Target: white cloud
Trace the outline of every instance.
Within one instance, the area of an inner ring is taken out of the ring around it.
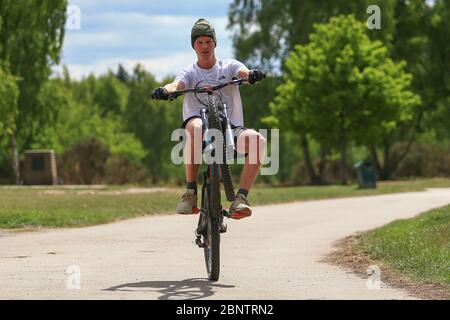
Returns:
[[[198,18],[194,16],[166,15],[153,15],[137,12],[106,12],[104,13],[82,15],[81,30],[68,30],[68,35],[76,34],[80,36],[99,33],[111,34],[112,33],[120,34],[132,32],[136,35],[142,33],[150,35],[159,34],[170,40],[170,37],[179,34],[185,34],[189,35],[192,27]],[[217,36],[228,38],[229,32],[226,28],[228,21],[228,17],[224,16],[214,17],[208,19],[215,28]],[[86,31],[87,28],[95,31]]]
[[[210,15],[221,15],[222,13],[227,11],[230,5],[235,0],[196,0],[194,1],[178,0],[99,0],[69,0],[69,4],[78,6],[84,12],[113,11],[138,10],[158,14],[163,13],[186,14],[202,14],[207,13]]]
[[[111,32],[99,32],[81,33],[77,33],[73,32],[71,33],[67,33],[65,39],[65,46],[75,47],[86,46],[93,47],[104,46],[119,45],[122,40],[120,34]]]
[[[116,71],[119,63],[123,65],[126,70],[131,73],[137,64],[143,65],[144,69],[152,73],[159,80],[161,80],[168,75],[177,75],[183,68],[196,61],[195,52],[192,50],[180,52],[174,54],[161,57],[136,59],[132,59],[125,57],[110,58],[99,60],[91,64],[68,64],[66,65],[72,78],[79,80],[91,74],[97,75],[105,74],[109,70]],[[55,75],[62,73],[62,66],[58,66],[54,68]],[[226,58],[230,56],[223,49],[220,53],[219,51],[220,57]]]
[[[198,18],[193,16],[173,15],[154,15],[137,12],[106,12],[104,13],[92,14],[84,16],[85,21],[88,23],[94,23],[101,26],[101,25],[110,27],[127,28],[161,28],[161,32],[168,29],[177,29],[187,27],[190,29]],[[224,25],[224,20],[227,20],[227,17],[213,17],[208,20],[214,25],[215,23],[220,24],[219,29],[221,29]],[[155,29],[149,29],[150,31]]]
[[[83,16],[81,30],[67,31],[63,51],[63,64],[67,66],[73,78],[80,79],[91,74],[99,75],[106,73],[110,68],[115,72],[120,62],[130,73],[139,62],[160,80],[169,74],[177,74],[180,70],[196,60],[196,56],[190,45],[190,31],[197,17],[189,16],[163,15],[149,15],[137,12],[107,12]],[[229,19],[225,16],[208,19],[216,29],[218,44],[216,51],[217,58],[232,58],[232,48],[229,31],[225,29]],[[62,68],[58,66],[55,71],[60,72]]]
[[[106,13],[90,16],[84,27],[82,23],[80,30],[68,30],[65,35],[63,53],[63,57],[73,57],[65,63],[74,63],[77,59],[85,57],[88,49],[90,59],[95,59],[101,54],[102,58],[106,55],[123,55],[124,50],[135,53],[138,51],[138,56],[153,55],[166,51],[183,51],[190,47],[190,32],[195,18],[188,16],[152,16],[139,13]],[[227,16],[210,19],[216,30],[216,36],[220,47],[231,46],[230,33],[226,28]]]

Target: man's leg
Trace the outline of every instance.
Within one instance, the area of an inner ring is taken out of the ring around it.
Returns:
[[[248,154],[245,160],[244,166],[241,174],[240,183],[240,188],[248,191],[250,190],[259,173],[264,157],[265,150],[266,144],[266,139],[259,133],[254,130],[248,129],[238,136],[238,144],[237,151],[242,154]]]
[[[197,182],[198,172],[200,166],[202,154],[202,120],[199,118],[194,118],[188,122],[185,129],[187,138],[186,143],[184,150],[184,158],[186,178],[187,183],[192,182]]]
[[[193,214],[193,208],[197,207],[197,178],[202,156],[202,120],[198,118],[194,118],[188,122],[185,128],[186,134],[186,142],[184,150],[184,158],[187,189],[176,209],[177,213],[182,214]]]
[[[237,151],[241,154],[248,154],[245,160],[243,170],[241,174],[239,190],[235,200],[231,205],[230,210],[232,218],[239,219],[250,216],[252,212],[247,200],[247,197],[250,190],[259,173],[263,161],[266,144],[266,139],[259,133],[251,129],[247,129],[238,136],[237,143]]]

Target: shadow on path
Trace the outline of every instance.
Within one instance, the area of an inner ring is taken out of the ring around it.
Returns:
[[[180,300],[187,299],[192,300],[205,298],[213,296],[215,288],[234,288],[234,285],[225,285],[210,281],[206,279],[197,278],[188,279],[179,281],[145,281],[133,283],[127,283],[102,290],[105,291],[129,291],[133,292],[144,291],[154,291],[154,289],[162,295],[157,299],[161,300]]]

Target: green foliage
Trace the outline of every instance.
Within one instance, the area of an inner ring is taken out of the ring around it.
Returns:
[[[268,77],[255,86],[240,86],[240,93],[242,101],[244,113],[245,127],[252,128],[258,129],[267,127],[262,123],[262,119],[266,116],[270,114],[269,103],[276,95],[276,88],[279,82],[279,79],[275,77]]]
[[[11,74],[18,79],[17,84],[19,91],[17,106],[17,111],[10,109],[11,113],[4,116],[14,119],[15,124],[10,129],[14,128],[9,137],[10,148],[0,150],[0,161],[8,157],[7,152],[11,150],[11,167],[15,182],[20,184],[19,154],[31,144],[35,133],[48,123],[56,110],[39,104],[38,97],[42,86],[48,79],[51,73],[51,67],[59,62],[64,36],[65,16],[67,4],[67,0],[43,0],[37,1],[15,0],[1,0],[0,5],[0,65],[7,65]],[[0,146],[4,142],[0,140]]]
[[[51,148],[60,153],[79,142],[93,137],[108,145],[112,154],[126,155],[131,160],[136,163],[140,163],[147,153],[137,138],[131,133],[126,131],[125,125],[121,117],[114,113],[103,114],[104,109],[94,104],[90,104],[83,102],[79,102],[75,99],[71,90],[66,87],[61,79],[57,79],[47,82],[42,91],[40,97],[40,102],[50,107],[54,106],[58,108],[58,113],[51,123],[43,128],[35,137],[32,148]],[[73,89],[77,84],[72,84]],[[93,79],[87,79],[89,83]],[[125,99],[128,93],[124,93]],[[123,97],[119,97],[117,100],[123,99]],[[116,78],[111,78],[115,82]]]
[[[130,80],[130,76],[129,74],[122,65],[123,64],[119,64],[118,69],[116,76],[122,83],[127,84]]]
[[[99,77],[96,82],[93,99],[93,103],[99,106],[102,112],[102,115],[113,113],[119,115],[125,111],[128,99],[128,89],[124,83],[119,79],[110,71],[107,75]]]
[[[18,113],[17,100],[19,93],[17,86],[16,79],[12,75],[5,71],[0,67],[0,131],[0,140],[11,134],[15,128],[15,119]]]
[[[229,9],[229,27],[233,32],[234,48],[239,59],[257,65],[284,70],[286,60],[297,44],[307,44],[315,23],[323,23],[333,16],[352,13],[358,20],[365,24],[369,16],[367,9],[369,5],[378,5],[381,10],[381,30],[368,30],[367,35],[372,40],[381,40],[394,61],[406,61],[405,71],[412,75],[412,90],[421,96],[422,104],[414,108],[414,118],[408,116],[392,130],[383,130],[383,136],[378,136],[382,143],[375,144],[370,150],[375,160],[377,150],[382,149],[383,161],[378,162],[382,178],[389,178],[407,153],[411,144],[422,134],[434,133],[435,142],[440,142],[447,136],[450,125],[447,115],[450,86],[449,76],[450,34],[450,3],[445,0],[435,0],[432,4],[425,0],[326,1],[306,0],[235,0]],[[398,158],[393,154],[393,146],[406,141],[406,147]],[[273,125],[277,119],[266,118]],[[302,130],[302,128],[293,126],[291,130]],[[392,127],[392,123],[386,122],[385,127]],[[309,138],[305,138],[303,142],[310,144]],[[290,90],[286,84],[285,90]]]
[[[429,18],[430,24],[429,30],[430,44],[430,57],[428,61],[431,65],[427,82],[428,86],[424,86],[431,96],[429,105],[430,113],[427,117],[426,126],[426,130],[434,131],[438,142],[450,138],[450,43],[450,2],[443,0],[437,0]]]
[[[277,177],[262,177],[263,182],[285,181],[292,178],[293,167],[310,153],[313,161],[330,150],[338,150],[343,142],[358,146],[358,155],[365,153],[371,143],[373,154],[383,148],[383,163],[390,171],[395,170],[395,163],[409,147],[405,140],[427,139],[427,143],[448,143],[450,134],[450,72],[450,1],[436,0],[432,6],[424,0],[363,0],[359,1],[293,0],[235,0],[229,11],[229,25],[233,32],[236,57],[251,67],[273,67],[284,72],[283,77],[265,79],[257,90],[248,85],[241,88],[246,127],[257,128],[281,128],[280,144],[281,160],[280,172]],[[172,102],[150,100],[150,90],[174,79],[169,77],[160,83],[149,73],[139,66],[130,74],[120,64],[116,73],[110,72],[98,77],[92,75],[80,81],[72,80],[66,68],[62,78],[48,81],[52,65],[58,63],[64,36],[66,0],[23,1],[2,0],[0,5],[0,81],[0,172],[10,172],[10,143],[5,136],[7,131],[15,135],[20,155],[25,148],[52,148],[61,153],[87,139],[94,138],[106,144],[111,153],[138,166],[144,165],[155,182],[184,182],[184,166],[174,166],[170,160],[170,150],[177,142],[170,142],[171,131],[181,126],[182,99]],[[369,5],[381,6],[382,30],[366,30],[365,23],[369,15],[366,10]],[[351,13],[361,22],[334,22],[328,25],[313,25],[327,22],[333,16]],[[329,158],[337,155],[328,152]],[[407,147],[400,151],[399,145]],[[421,105],[417,95],[422,97]]]
[[[404,71],[405,63],[394,63],[389,57],[387,50],[380,41],[372,41],[367,37],[364,24],[356,21],[352,16],[339,16],[331,19],[329,24],[317,24],[308,44],[296,46],[294,51],[286,61],[285,81],[277,89],[278,95],[271,107],[274,118],[268,119],[293,130],[304,130],[322,145],[328,148],[337,148],[346,142],[354,141],[358,144],[368,145],[379,140],[383,132],[395,129],[398,122],[411,120],[413,113],[413,108],[420,103],[420,98],[409,90],[411,76]]]
[[[170,155],[172,147],[176,142],[170,141],[172,131],[181,127],[182,121],[182,99],[171,102],[151,100],[151,90],[161,85],[155,79],[152,75],[146,72],[138,65],[135,69],[132,78],[129,83],[130,94],[125,114],[124,114],[128,130],[134,133],[141,142],[144,147],[151,151],[144,160],[145,166],[150,170],[154,184],[161,180],[167,180],[175,169],[175,165],[172,164]],[[161,82],[166,83],[170,80],[166,79]]]
[[[59,78],[48,81],[44,86],[39,97],[40,103],[58,111],[51,120],[35,135],[31,147],[36,148],[51,148],[60,154],[77,145],[92,138],[106,145],[111,154],[124,156],[127,160],[116,157],[114,161],[124,163],[129,160],[134,165],[146,168],[154,183],[166,181],[184,182],[184,166],[176,166],[172,164],[170,155],[172,147],[176,142],[170,141],[172,131],[180,127],[182,120],[182,99],[172,102],[155,101],[151,99],[151,89],[161,85],[152,75],[144,70],[138,65],[132,75],[124,82],[111,72],[103,76],[97,77],[92,75],[80,81],[71,80],[66,70],[64,78]],[[166,78],[163,82],[170,81]]]
[[[47,80],[51,72],[51,66],[59,62],[60,54],[64,37],[65,13],[67,4],[67,0],[43,0],[39,1],[9,0],[2,0],[0,7],[1,26],[0,31],[0,61],[5,61],[10,67],[11,74],[21,79],[18,83],[19,89],[19,95],[18,102],[19,112],[16,122],[17,131],[22,138],[21,145],[33,135],[34,131],[43,125],[54,110],[39,104],[37,100],[41,87]]]
[[[382,30],[372,32],[373,37],[387,41],[391,40],[394,23],[392,19],[395,0],[360,0],[356,1],[336,0],[331,1],[323,0],[236,0],[230,5],[229,16],[229,26],[233,31],[233,42],[238,58],[244,61],[268,67],[280,65],[297,44],[304,44],[308,42],[308,36],[312,32],[314,23],[326,23],[331,17],[341,14],[354,14],[357,18],[365,21],[369,16],[367,9],[369,5],[379,5],[383,15],[383,25]]]

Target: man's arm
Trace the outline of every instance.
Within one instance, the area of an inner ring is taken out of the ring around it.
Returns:
[[[246,67],[244,67],[240,69],[238,73],[239,78],[248,78],[250,70]]]
[[[185,89],[185,85],[183,81],[179,80],[175,80],[174,82],[167,84],[164,87],[167,91],[169,93],[180,90],[184,90]]]
[[[183,81],[179,80],[175,80],[174,82],[167,84],[163,87],[157,88],[152,92],[152,97],[153,99],[162,100],[168,100],[169,98],[169,94],[175,91],[181,90],[185,90],[185,85]]]
[[[256,84],[254,83],[261,81],[264,77],[265,79],[265,72],[261,71],[263,70],[254,69],[250,70],[246,67],[242,67],[239,71],[238,74],[240,78],[248,78],[250,84]]]

